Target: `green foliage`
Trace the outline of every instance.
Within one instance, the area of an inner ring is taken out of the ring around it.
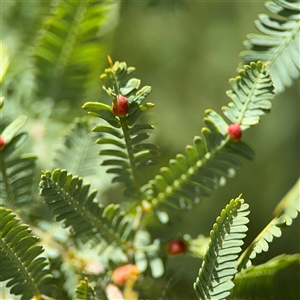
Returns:
[[[51,286],[49,282],[52,277],[47,266],[46,258],[40,256],[44,251],[41,246],[36,245],[38,238],[30,233],[29,225],[20,224],[16,216],[11,210],[1,207],[0,208],[0,215],[1,219],[0,224],[0,262],[0,281],[8,281],[6,287],[10,288],[10,293],[16,295],[22,295],[22,300],[31,299],[33,295],[38,296],[44,293],[48,293]]]
[[[133,242],[133,246],[135,250],[134,259],[135,263],[141,272],[145,272],[150,270],[153,277],[156,278],[162,277],[165,271],[164,261],[164,257],[165,258],[161,250],[160,240],[156,240],[152,241],[152,238],[149,232],[145,230],[138,230],[135,235],[134,241]]]
[[[95,82],[102,64],[107,46],[104,41],[114,28],[116,24],[119,2],[102,1],[100,2],[76,0],[72,1],[52,1],[51,15],[44,19],[43,29],[41,30],[34,53],[38,70],[40,92],[43,96],[46,90],[47,96],[56,99],[63,99],[65,98],[74,100],[79,99],[83,96],[87,88],[91,88]]]
[[[105,208],[97,203],[95,199],[97,191],[93,190],[89,194],[90,184],[83,184],[83,179],[77,176],[73,176],[65,170],[56,169],[54,172],[46,172],[42,175],[40,185],[41,190],[40,195],[44,197],[49,209],[56,218],[56,221],[63,221],[64,227],[71,227],[72,234],[76,237],[80,237],[82,241],[86,242],[92,238],[103,244],[103,247],[109,247],[112,252],[114,247],[118,247],[125,252],[128,246],[127,240],[131,233],[129,221],[124,217],[124,213],[120,209],[119,205],[110,205]],[[119,259],[117,256],[112,259]]]
[[[194,289],[199,300],[200,299],[224,299],[230,295],[230,291],[235,285],[231,282],[237,271],[236,266],[238,265],[236,260],[243,244],[243,238],[247,235],[245,233],[248,229],[246,225],[249,221],[246,216],[249,215],[248,204],[244,203],[244,200],[239,197],[233,200],[222,210],[221,215],[217,219],[210,234],[211,241],[203,260],[202,266],[199,271],[199,276],[194,284]]]
[[[8,54],[8,50],[6,46],[1,42],[0,45],[2,52],[2,64],[0,72],[0,83],[1,85],[3,81],[5,77],[5,76],[10,64],[10,59]]]
[[[244,42],[244,44],[248,50],[241,52],[241,56],[244,62],[248,63],[254,61],[262,60],[264,62],[270,62],[269,68],[275,88],[276,94],[284,91],[286,87],[290,87],[295,79],[299,79],[300,73],[299,54],[300,56],[299,46],[300,32],[299,34],[300,22],[300,10],[299,1],[287,0],[275,0],[273,1],[268,1],[264,4],[271,13],[277,15],[274,17],[269,16],[266,14],[259,14],[259,20],[255,20],[255,27],[263,34],[250,34],[247,36],[248,40]]]
[[[258,124],[260,120],[260,116],[264,115],[269,112],[271,108],[271,104],[270,100],[274,98],[273,88],[273,84],[269,73],[266,69],[268,65],[264,65],[260,62],[256,63],[250,63],[250,66],[246,66],[238,72],[239,76],[229,81],[232,87],[232,90],[227,91],[227,95],[233,100],[228,105],[222,108],[225,116],[233,123],[239,123],[243,131],[250,127]],[[223,131],[227,127],[223,126]]]
[[[67,169],[70,173],[75,174],[81,177],[88,176],[92,176],[97,174],[98,164],[98,157],[96,152],[98,147],[94,142],[95,138],[95,134],[91,133],[90,129],[93,123],[93,122],[85,117],[81,118],[76,118],[71,125],[70,129],[64,139],[64,145],[57,150],[55,158],[53,163],[54,167],[60,166],[60,168]]]
[[[228,125],[224,119],[213,110],[206,110],[206,116],[204,120],[206,125],[202,130],[203,137],[195,136],[193,145],[186,146],[186,155],[178,154],[175,159],[171,159],[169,163],[169,167],[164,167],[160,169],[160,174],[158,175],[146,185],[142,187],[144,197],[149,203],[154,212],[163,223],[168,222],[169,218],[165,211],[167,209],[179,210],[191,207],[192,202],[199,203],[201,197],[206,197],[210,195],[210,192],[225,184],[227,178],[233,177],[242,164],[239,157],[250,159],[254,158],[254,151],[242,141],[237,142],[230,139],[227,134],[227,129]],[[270,101],[274,96],[272,92],[273,87],[270,76],[261,62],[256,63],[252,63],[239,71],[239,76],[229,81],[233,89],[226,93],[233,101],[223,108],[225,116],[233,123],[239,123],[243,131],[259,123],[260,117],[268,112],[271,107]]]
[[[276,210],[277,215],[264,229],[255,239],[244,252],[242,256],[239,259],[239,263],[238,270],[240,270],[251,265],[251,260],[255,259],[256,255],[269,250],[269,243],[273,242],[273,237],[280,237],[282,233],[282,228],[292,225],[293,220],[297,217],[300,210],[300,197],[299,193],[300,185],[300,180],[299,178],[294,186],[289,192],[282,200],[279,204]]]
[[[274,258],[263,264],[256,266],[252,266],[237,274],[234,280],[235,286],[232,294],[228,299],[232,300],[245,299],[253,300],[257,299],[274,300],[295,300],[299,299],[300,266],[300,254],[294,254],[292,255],[281,255]]]
[[[187,145],[184,154],[178,154],[165,166],[151,172],[145,181],[143,176],[150,166],[156,166],[160,151],[149,133],[155,128],[148,123],[146,112],[155,105],[145,101],[151,91],[151,86],[140,87],[141,80],[133,77],[134,68],[108,58],[109,66],[101,76],[109,102],[99,92],[98,75],[104,63],[112,32],[117,24],[120,2],[100,1],[65,0],[33,4],[36,9],[43,8],[36,22],[43,20],[42,29],[37,33],[33,23],[29,35],[22,36],[23,29],[19,27],[14,36],[18,42],[7,52],[4,43],[4,62],[0,78],[3,95],[9,99],[1,125],[0,163],[1,167],[0,188],[2,205],[18,210],[21,203],[29,206],[19,212],[23,218],[40,237],[50,264],[41,256],[44,248],[36,245],[38,238],[31,234],[28,225],[21,224],[12,210],[0,206],[0,281],[4,281],[10,294],[21,295],[23,299],[47,299],[52,296],[56,299],[177,299],[181,297],[172,281],[180,276],[181,283],[188,281],[190,270],[186,265],[176,266],[177,257],[191,257],[197,265],[201,265],[194,287],[198,299],[245,299],[258,298],[271,299],[279,295],[281,299],[295,299],[299,279],[299,255],[281,256],[259,266],[252,265],[257,254],[268,251],[273,238],[280,236],[284,227],[290,226],[300,211],[299,182],[282,201],[275,212],[275,217],[239,257],[247,229],[249,209],[241,196],[230,202],[217,219],[209,238],[197,232],[195,239],[181,223],[176,236],[170,234],[172,224],[177,223],[179,216],[226,183],[242,166],[242,159],[253,160],[255,151],[242,140],[231,137],[229,127],[235,124],[243,133],[260,122],[260,117],[270,112],[274,92],[281,92],[299,77],[298,48],[299,32],[299,9],[296,2],[284,0],[268,1],[266,6],[276,17],[261,15],[256,27],[265,35],[249,35],[248,50],[241,55],[247,64],[239,68],[237,77],[229,80],[231,90],[226,92],[231,102],[222,108],[225,118],[210,108],[206,110],[201,136],[194,137],[192,145]],[[35,151],[42,145],[39,155],[42,170],[49,161],[55,171],[42,171],[39,187],[46,206],[36,202],[32,188],[36,172],[36,155],[21,154],[27,135]],[[16,7],[24,22],[27,5],[11,1],[5,11],[11,14]],[[76,118],[67,131],[65,126],[86,100],[83,108],[90,116]],[[125,113],[117,114],[116,106],[120,97],[125,104]],[[28,118],[28,132],[19,132]],[[56,286],[53,292],[50,288],[51,272]],[[116,185],[114,191],[106,180],[111,178]],[[62,147],[57,146],[57,141],[65,134]],[[59,223],[53,224],[47,208]],[[163,116],[170,114],[173,106],[169,105]],[[278,292],[273,286],[287,285]],[[127,272],[138,267],[140,274]],[[124,197],[120,196],[119,187],[124,188]],[[171,245],[177,248],[170,249],[170,241],[181,241]],[[95,182],[100,191],[91,189]],[[194,232],[199,224],[195,224],[190,230]],[[98,165],[98,159],[102,159],[102,169]],[[60,222],[66,230],[58,229]],[[34,44],[30,35],[37,37]],[[106,170],[108,174],[102,174],[99,170]],[[146,1],[153,4],[158,1]]]
[[[101,75],[101,79],[109,86],[103,89],[114,99],[119,95],[126,96],[129,106],[129,111],[126,117],[118,117],[113,114],[111,106],[97,102],[86,102],[83,107],[89,114],[105,120],[110,125],[97,125],[91,130],[104,134],[97,141],[98,144],[110,146],[108,149],[99,150],[100,156],[109,156],[109,159],[105,159],[102,163],[103,166],[109,166],[107,172],[114,174],[113,182],[122,182],[126,184],[125,195],[139,199],[140,191],[139,192],[140,185],[138,172],[146,167],[155,165],[156,161],[152,158],[159,155],[158,147],[150,143],[142,142],[150,137],[147,131],[153,129],[153,126],[137,122],[143,113],[154,106],[152,103],[141,104],[151,90],[150,86],[146,86],[139,90],[140,80],[135,78],[130,78],[132,73],[135,69],[132,67],[127,67],[126,63],[115,62],[110,68],[106,69],[104,74]],[[113,147],[117,149],[110,149]]]
[[[75,298],[73,299],[80,300],[96,300],[95,292],[93,288],[86,278],[85,280],[80,281],[78,286],[76,287],[75,294]]]
[[[0,201],[2,205],[13,207],[17,204],[27,204],[32,198],[32,189],[33,177],[36,160],[36,155],[30,154],[18,154],[17,151],[25,141],[27,138],[27,134],[23,132],[18,133],[21,128],[26,124],[27,116],[19,116],[7,125],[2,131],[1,136],[4,141],[4,145],[0,152],[1,156],[0,165],[1,170],[0,177]]]
[[[4,129],[1,134],[4,140],[6,145],[8,145],[12,140],[18,132],[25,124],[27,120],[27,117],[23,115],[24,116],[20,116],[14,120],[7,126]],[[14,150],[13,148],[12,150]]]

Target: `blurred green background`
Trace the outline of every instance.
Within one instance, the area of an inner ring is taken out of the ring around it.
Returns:
[[[236,76],[236,70],[241,61],[239,54],[244,48],[243,43],[248,33],[256,32],[253,22],[259,13],[267,13],[262,1],[237,2],[233,1],[188,1],[178,4],[157,1],[157,5],[149,5],[148,1],[126,1],[121,4],[120,18],[107,53],[99,53],[105,66],[106,55],[110,54],[114,61],[126,61],[128,65],[136,67],[136,77],[142,79],[142,85],[152,85],[152,94],[146,99],[157,106],[149,114],[149,122],[155,125],[154,140],[160,147],[163,154],[159,159],[162,167],[178,153],[183,153],[186,145],[191,144],[194,136],[199,135],[203,124],[204,110],[211,108],[221,113],[221,106],[230,102],[224,91],[230,88],[228,79]],[[272,213],[277,204],[294,184],[299,176],[299,100],[300,92],[299,82],[275,98],[271,114],[262,118],[261,124],[244,133],[244,139],[257,151],[254,162],[245,162],[243,167],[234,179],[229,180],[226,186],[213,193],[212,197],[202,200],[201,204],[167,226],[162,234],[167,237],[188,232],[194,237],[201,233],[208,235],[217,216],[231,198],[235,198],[241,193],[250,206],[251,212],[250,216],[249,233],[245,244],[250,242],[273,217]],[[12,58],[16,57],[21,62],[22,53],[26,54],[29,48],[24,46],[32,44],[41,20],[49,13],[49,2],[35,2],[19,3],[12,1],[2,3],[2,38]],[[81,107],[85,100],[111,102],[100,90],[102,84],[99,79],[96,85],[91,87],[90,98],[86,99],[60,101],[55,104],[55,109],[63,115],[60,121],[66,125],[72,122],[74,116],[86,115]],[[299,236],[300,225],[298,217],[292,227],[285,229],[282,237],[271,244],[269,252],[258,257],[257,262],[262,262],[278,254],[300,252]],[[188,284],[194,280],[199,268],[195,260],[188,258],[183,260],[174,258],[171,263],[180,273],[185,274]],[[144,174],[147,180],[156,174],[153,169]],[[28,105],[21,109],[15,102],[14,110],[26,112]],[[59,128],[55,133],[56,139],[66,133]],[[12,89],[11,84],[19,84],[13,81],[8,86]],[[99,66],[99,76],[103,70]],[[175,278],[171,284],[177,283]],[[68,111],[70,102],[72,108]],[[39,155],[44,155],[41,149]]]

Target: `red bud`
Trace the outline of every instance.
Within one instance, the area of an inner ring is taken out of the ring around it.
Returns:
[[[173,239],[169,241],[167,245],[167,253],[170,255],[178,255],[185,252],[186,250],[186,245],[184,241],[180,239]]]
[[[113,102],[112,109],[113,113],[117,116],[119,117],[123,117],[126,116],[129,110],[129,108],[128,101],[126,97],[120,94],[119,94],[116,99],[116,102]]]
[[[5,141],[3,137],[1,135],[0,137],[0,151],[5,145]]]
[[[234,124],[232,124],[228,126],[227,131],[228,134],[231,139],[235,141],[239,141],[241,139],[242,135],[242,130],[240,126],[240,124],[236,123]]]

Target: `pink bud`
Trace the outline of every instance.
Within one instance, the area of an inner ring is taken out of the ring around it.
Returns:
[[[241,139],[242,135],[242,130],[240,126],[240,124],[236,123],[234,124],[232,124],[228,126],[227,131],[228,134],[230,138],[234,141],[239,141]]]
[[[126,283],[130,278],[135,281],[137,280],[140,274],[139,270],[136,265],[131,264],[127,264],[118,268],[113,271],[112,278],[113,282],[119,285],[125,285]]]
[[[112,109],[113,113],[117,116],[119,117],[123,117],[126,116],[129,110],[129,108],[128,101],[126,97],[120,94],[117,97],[115,102],[113,102]]]

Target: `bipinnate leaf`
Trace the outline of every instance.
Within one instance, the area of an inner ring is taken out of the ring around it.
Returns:
[[[226,178],[233,178],[237,171],[242,165],[240,158],[251,159],[255,156],[253,149],[239,139],[233,140],[228,133],[229,125],[223,117],[211,109],[205,111],[206,115],[204,119],[206,127],[202,128],[202,136],[196,136],[193,141],[193,145],[188,145],[185,150],[185,154],[179,154],[169,161],[169,166],[160,169],[160,173],[140,188],[143,198],[142,206],[151,207],[151,209],[145,208],[149,213],[147,218],[154,214],[164,223],[168,222],[170,213],[175,213],[183,209],[190,209],[194,203],[198,204],[201,198],[210,196],[212,191],[226,184]],[[259,62],[245,67],[239,71],[239,75],[229,81],[233,89],[226,93],[233,101],[223,108],[224,114],[233,124],[237,124],[242,132],[259,123],[261,116],[269,112],[271,105],[270,101],[274,96],[272,82],[270,76],[266,70],[266,66]]]
[[[243,239],[246,235],[248,229],[246,225],[249,221],[247,217],[249,213],[248,206],[240,196],[238,198],[232,199],[228,205],[222,210],[221,214],[217,219],[210,234],[211,240],[203,260],[202,266],[199,271],[199,275],[194,284],[194,289],[199,300],[210,299],[218,300],[219,299],[224,299],[230,295],[230,292],[234,285],[232,281],[237,271],[237,262],[238,254],[242,251],[241,247],[243,244]]]
[[[272,15],[260,14],[259,19],[255,21],[255,26],[261,32],[258,34],[256,33],[247,35],[247,41],[243,42],[247,50],[240,52],[244,64],[260,60],[264,62],[270,62],[268,68],[270,71],[272,79],[274,83],[276,93],[280,93],[292,85],[293,81],[299,79],[300,73],[300,62],[299,64],[300,48],[299,42],[300,36],[300,8],[299,1],[287,0],[275,0],[264,3],[266,7]]]
[[[250,266],[253,259],[259,254],[263,252],[267,252],[269,249],[269,245],[273,240],[274,237],[280,237],[282,233],[282,228],[286,227],[291,225],[293,221],[298,215],[300,211],[300,196],[299,192],[300,188],[300,178],[283,199],[280,202],[276,209],[276,216],[263,230],[254,240],[249,246],[243,253],[239,259],[239,263],[238,270],[242,270],[242,269]]]
[[[48,16],[43,19],[43,27],[37,38],[33,54],[38,72],[39,93],[45,97],[50,97],[56,100],[67,99],[77,100],[82,99],[88,89],[93,89],[98,83],[98,72],[99,68],[103,67],[103,62],[107,52],[108,40],[116,26],[118,21],[119,2],[103,1],[65,0],[59,1],[52,1],[52,8]]]
[[[48,263],[45,258],[40,255],[44,252],[42,247],[35,244],[38,242],[38,238],[30,233],[31,231],[28,225],[20,224],[18,219],[12,211],[4,207],[0,207],[0,277],[0,281],[7,281],[6,287],[10,289],[10,294],[18,295],[22,295],[22,300],[30,299],[34,296],[39,297],[44,293],[48,293],[51,288],[50,282],[52,277],[48,267]]]
[[[146,86],[140,89],[140,80],[135,78],[131,78],[134,68],[130,67],[124,62],[115,62],[113,65],[110,58],[111,68],[105,69],[105,73],[100,76],[105,84],[104,89],[111,98],[112,106],[98,102],[87,102],[82,106],[90,115],[98,117],[108,123],[95,126],[91,131],[102,133],[96,143],[109,147],[99,151],[99,155],[103,158],[102,165],[107,167],[107,173],[114,174],[112,182],[123,182],[125,185],[125,195],[134,198],[139,198],[140,192],[140,170],[158,164],[154,158],[160,155],[158,147],[153,144],[144,142],[151,136],[148,132],[154,128],[152,125],[138,122],[140,117],[145,111],[155,106],[151,103],[142,104],[142,101],[147,97],[151,90],[150,86]],[[120,115],[113,110],[116,100],[121,98],[123,103],[128,104],[128,108]]]
[[[71,232],[74,236],[79,238],[84,242],[91,240],[95,240],[99,245],[101,249],[110,248],[110,250],[119,249],[125,253],[129,245],[129,240],[132,233],[130,222],[127,218],[126,214],[121,210],[119,205],[111,204],[105,207],[96,202],[96,198],[97,190],[89,191],[91,185],[83,183],[82,178],[73,175],[65,170],[56,169],[52,172],[46,172],[41,176],[40,189],[40,194],[44,199],[49,209],[56,218],[57,221],[63,221],[63,227],[71,227]],[[116,256],[111,259],[118,259]]]
[[[271,108],[271,104],[270,100],[274,99],[273,84],[270,75],[267,69],[267,65],[265,65],[259,61],[256,63],[251,63],[238,71],[238,77],[229,80],[232,90],[227,91],[227,95],[232,99],[232,102],[222,108],[224,114],[231,122],[240,124],[242,131],[246,130],[251,126],[257,125],[260,121],[260,117],[268,113]]]

